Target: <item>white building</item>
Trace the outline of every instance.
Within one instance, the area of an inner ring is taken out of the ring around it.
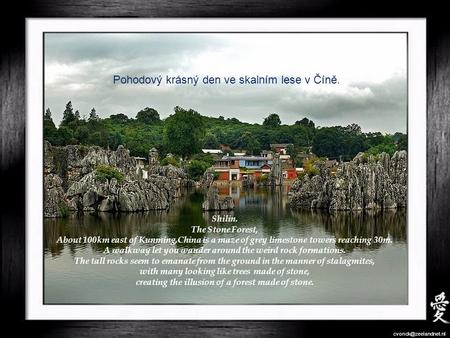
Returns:
[[[222,154],[222,150],[220,149],[202,149],[202,152],[206,154],[215,154],[219,155]]]

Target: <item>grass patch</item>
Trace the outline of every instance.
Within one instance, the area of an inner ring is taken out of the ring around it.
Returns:
[[[70,212],[69,213],[69,208],[66,202],[61,202],[58,206],[59,211],[61,215],[61,217],[66,218],[68,217]]]
[[[114,177],[118,182],[122,182],[124,179],[124,174],[115,168],[105,165],[98,165],[96,168],[96,179],[100,181],[101,182],[105,182],[110,180]]]

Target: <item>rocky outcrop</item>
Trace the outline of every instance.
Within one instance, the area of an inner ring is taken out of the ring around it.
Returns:
[[[78,181],[87,174],[95,170],[98,165],[107,165],[116,168],[125,175],[125,179],[132,180],[137,178],[136,160],[130,156],[129,151],[120,145],[116,151],[107,150],[97,146],[93,146],[89,147],[80,145],[70,145],[62,147],[58,147],[52,146],[48,141],[44,141],[44,174],[54,173],[60,177],[63,181],[62,186],[66,189],[74,183]]]
[[[339,164],[335,175],[332,175],[322,162],[316,163],[319,173],[311,177],[306,175],[296,180],[290,190],[289,199],[292,208],[303,208],[337,210],[389,209],[407,206],[407,151],[397,151],[391,158],[388,154],[383,153],[376,157],[366,155],[362,153],[358,154],[352,161]]]
[[[219,196],[218,189],[219,188],[213,186],[213,187],[209,188],[205,200],[202,205],[202,209],[205,211],[214,211],[212,210],[221,211],[230,210],[234,209],[234,203],[233,199],[229,196],[223,197]]]
[[[75,211],[93,212],[97,211],[104,212],[126,212],[156,210],[168,209],[174,199],[180,196],[180,188],[178,180],[169,179],[165,177],[151,178],[144,180],[125,181],[120,183],[114,178],[100,183],[96,178],[94,171],[85,176],[78,182],[74,183],[67,191],[65,195],[70,210]]]
[[[65,199],[64,191],[62,187],[62,179],[57,175],[53,174],[49,174],[44,176],[44,207],[43,209],[44,217],[59,217],[63,216],[66,211],[67,205]]]
[[[178,185],[185,187],[191,187],[195,186],[195,181],[189,178],[187,174],[184,170],[170,164],[165,166],[158,165],[154,166],[150,166],[148,172],[148,179],[156,179],[160,177],[164,177],[173,180],[178,180]]]
[[[151,166],[148,171],[148,175],[153,175],[162,176],[173,179],[187,179],[187,175],[183,169],[174,166],[170,164],[169,165],[163,166],[159,165],[155,166]]]
[[[59,217],[68,211],[89,212],[128,212],[167,209],[176,198],[180,196],[181,187],[189,183],[185,173],[181,169],[171,166],[161,166],[157,165],[151,168],[147,179],[139,177],[135,159],[129,155],[129,151],[120,145],[115,152],[98,147],[69,146],[61,147],[53,147],[47,141],[44,146],[44,217]],[[123,179],[112,177],[100,180],[97,176],[96,169],[98,165],[106,165],[123,174]]]
[[[275,155],[274,153],[273,163],[268,178],[267,185],[274,186],[280,186],[283,184],[282,165],[282,160],[281,162],[280,154],[276,153]]]
[[[212,168],[208,168],[204,173],[200,181],[199,182],[199,186],[200,186],[207,189],[213,184],[214,180],[214,171]]]

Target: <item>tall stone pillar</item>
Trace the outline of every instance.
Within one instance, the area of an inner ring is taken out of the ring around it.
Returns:
[[[150,167],[159,165],[159,156],[158,152],[156,148],[151,148],[153,149],[150,149],[148,157],[149,161],[149,165]]]
[[[276,153],[274,155],[273,162],[270,175],[270,185],[281,186],[283,183],[282,166],[282,162],[280,156],[280,154]]]

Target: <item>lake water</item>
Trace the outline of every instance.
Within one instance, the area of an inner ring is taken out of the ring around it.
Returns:
[[[74,258],[81,256],[89,259],[103,256],[107,244],[56,244],[58,236],[77,237],[89,236],[116,237],[132,237],[138,235],[157,238],[202,237],[243,237],[249,234],[192,234],[190,226],[197,225],[203,228],[213,224],[222,227],[232,227],[229,223],[214,224],[211,219],[215,212],[202,212],[201,207],[204,195],[199,191],[188,191],[167,211],[115,215],[109,214],[74,216],[64,219],[44,219],[44,301],[48,304],[60,303],[73,304],[268,304],[407,304],[407,265],[406,210],[377,213],[356,213],[342,212],[331,214],[325,212],[295,211],[288,208],[286,187],[276,188],[245,189],[226,186],[220,189],[220,194],[232,196],[235,201],[236,209],[228,214],[237,218],[239,227],[256,227],[258,234],[254,237],[273,238],[309,238],[334,239],[355,237],[374,238],[380,236],[388,239],[388,243],[379,243],[368,246],[359,244],[300,244],[306,248],[328,247],[344,249],[344,252],[332,257],[373,259],[374,265],[353,265],[349,267],[342,265],[306,266],[315,285],[282,287],[276,286],[239,286],[234,288],[218,287],[179,286],[163,288],[159,286],[136,286],[136,280],[144,278],[139,273],[139,267],[131,265],[74,265]],[[204,244],[174,244],[156,244],[162,248],[178,247],[197,248]],[[172,258],[195,258],[196,254],[171,254]],[[126,248],[127,244],[115,244],[108,247]],[[121,254],[107,254],[113,258],[120,258]],[[154,244],[140,245],[151,249]],[[218,266],[203,266],[214,270]],[[243,256],[235,253],[230,258]],[[214,244],[203,245],[213,248]],[[138,255],[130,257],[145,257]]]

